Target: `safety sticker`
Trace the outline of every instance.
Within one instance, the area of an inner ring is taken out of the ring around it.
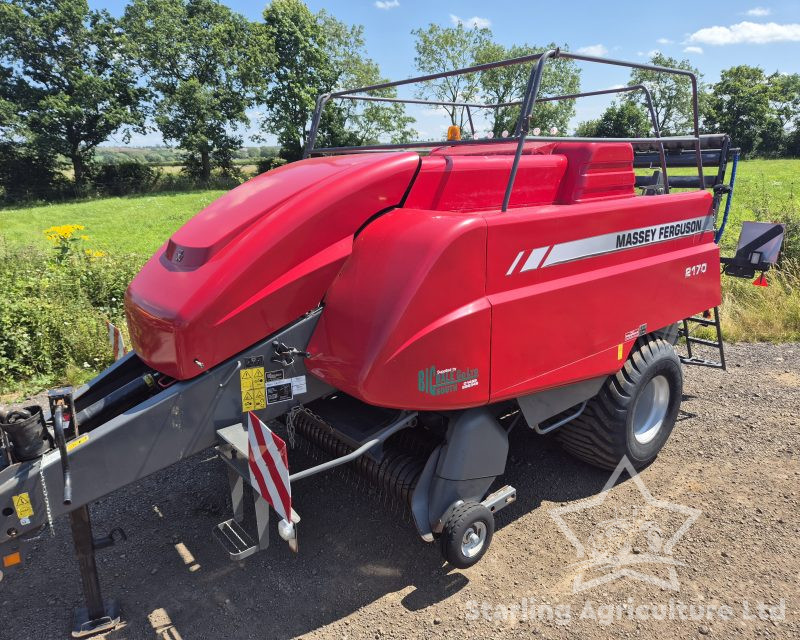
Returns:
[[[76,448],[86,443],[90,438],[89,434],[85,434],[71,441],[66,444],[66,450],[71,451]]]
[[[26,492],[12,497],[12,500],[17,516],[21,520],[32,517],[34,513],[29,494]]]
[[[243,366],[245,368],[263,367],[264,363],[264,355],[258,355],[256,356],[251,356],[245,359]]]
[[[267,371],[266,376],[266,381],[268,382],[276,380],[282,380],[284,377],[284,371],[281,369],[277,370]]]
[[[257,367],[245,368],[240,371],[242,411],[245,412],[262,409],[266,407],[265,380],[264,367]]]
[[[297,376],[292,378],[291,379],[292,387],[292,391],[293,395],[296,395],[306,393],[307,389],[305,376]]]
[[[293,386],[291,378],[290,380],[279,380],[271,381],[266,383],[266,400],[268,404],[270,404],[287,401],[293,399]]]

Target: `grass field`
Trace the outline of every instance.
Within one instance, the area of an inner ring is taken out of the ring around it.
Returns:
[[[80,382],[105,365],[108,356],[103,329],[104,318],[123,324],[122,303],[124,288],[139,266],[185,221],[225,192],[219,190],[104,199],[64,204],[0,210],[0,291],[14,303],[0,306],[0,401],[54,384]],[[783,271],[769,274],[771,285],[768,289],[752,286],[748,281],[724,278],[723,326],[726,340],[741,341],[763,340],[783,342],[800,339],[800,160],[753,160],[740,163],[733,208],[722,245],[724,255],[733,253],[742,220],[779,221],[788,223]],[[48,227],[78,224],[85,228],[79,232],[89,237],[78,249],[79,260],[66,264],[59,261],[43,232]],[[109,254],[98,261],[85,257],[84,248]]]
[[[179,227],[188,219],[223,193],[223,191],[200,191],[197,192],[103,199],[72,203],[0,210],[0,238],[10,246],[31,245],[46,246],[47,242],[43,231],[52,226],[70,224],[79,224],[85,227],[84,233],[90,237],[89,247],[115,254],[136,254],[145,257],[151,254]]]

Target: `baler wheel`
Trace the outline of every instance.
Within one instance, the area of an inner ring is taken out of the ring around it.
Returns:
[[[595,466],[613,470],[625,455],[636,470],[643,468],[653,461],[667,440],[675,424],[681,402],[683,381],[679,357],[670,343],[659,337],[641,337],[618,374],[610,376],[597,395],[589,401],[583,414],[557,431],[558,440],[566,450],[578,458]]]
[[[477,502],[467,501],[455,508],[446,521],[440,538],[444,558],[455,567],[463,569],[473,566],[483,557],[491,542],[494,530],[494,516],[487,507]]]

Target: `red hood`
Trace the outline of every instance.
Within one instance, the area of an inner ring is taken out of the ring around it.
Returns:
[[[416,153],[378,153],[310,159],[294,163],[254,178],[216,200],[179,229],[146,264],[126,291],[126,314],[134,349],[152,368],[179,379],[190,378],[228,358],[316,307],[352,248],[353,234],[375,213],[400,204],[420,162]]]

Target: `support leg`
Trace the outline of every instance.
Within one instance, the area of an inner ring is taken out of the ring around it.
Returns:
[[[254,491],[255,503],[255,509],[257,532],[257,542],[260,550],[266,549],[269,544],[269,533],[268,529],[269,521],[269,513],[270,507],[266,500]]]
[[[77,609],[75,613],[75,622],[71,636],[79,638],[107,631],[115,627],[120,621],[118,608],[114,602],[103,602],[99,581],[94,551],[95,551],[88,506],[84,506],[70,512],[69,516],[84,594],[86,602],[86,607]]]
[[[228,479],[230,488],[233,514],[233,519],[240,524],[244,518],[244,479],[234,469],[229,466],[227,470]]]

